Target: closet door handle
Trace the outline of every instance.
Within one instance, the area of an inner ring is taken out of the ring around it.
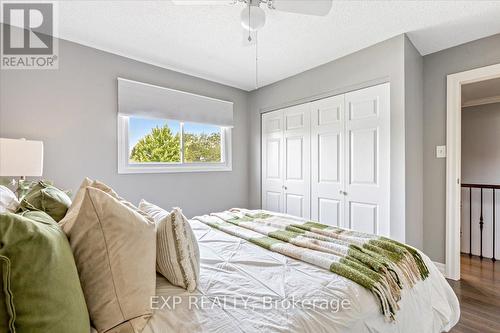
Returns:
[[[285,190],[287,190],[287,186],[283,185],[282,188]]]
[[[339,189],[339,194],[342,195],[347,196],[348,193],[344,191],[340,190]]]

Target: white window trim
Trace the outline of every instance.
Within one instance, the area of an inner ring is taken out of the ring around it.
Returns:
[[[232,171],[232,128],[222,128],[221,135],[221,140],[222,150],[221,155],[224,161],[220,163],[129,163],[129,149],[128,132],[129,116],[118,115],[118,125],[117,129],[118,143],[118,174],[162,173],[178,173],[201,172],[211,172]],[[181,154],[183,154],[182,147],[183,143],[181,139]]]

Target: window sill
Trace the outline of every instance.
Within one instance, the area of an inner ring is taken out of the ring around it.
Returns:
[[[199,166],[201,165],[197,165],[189,166],[191,165],[173,166],[152,166],[140,165],[136,166],[132,165],[125,166],[118,166],[118,174],[149,174],[172,173],[191,173],[195,172],[199,173],[210,172],[223,172],[232,171],[232,167],[228,165],[215,165],[211,166],[207,165]]]

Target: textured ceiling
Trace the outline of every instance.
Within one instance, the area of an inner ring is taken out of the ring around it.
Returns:
[[[244,45],[239,16],[243,6],[239,4],[199,5],[175,5],[170,1],[85,1],[60,1],[59,10],[59,36],[65,39],[167,68],[247,90],[252,90],[256,88],[255,46]],[[326,18],[266,10],[267,22],[258,37],[258,85],[263,86],[296,74],[364,48],[402,33],[408,32],[411,39],[423,55],[500,32],[500,1],[334,1],[332,10]]]

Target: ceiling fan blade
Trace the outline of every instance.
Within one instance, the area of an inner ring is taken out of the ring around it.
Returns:
[[[281,11],[301,14],[321,16],[326,16],[330,11],[332,7],[332,0],[272,0],[272,7],[277,10]]]

